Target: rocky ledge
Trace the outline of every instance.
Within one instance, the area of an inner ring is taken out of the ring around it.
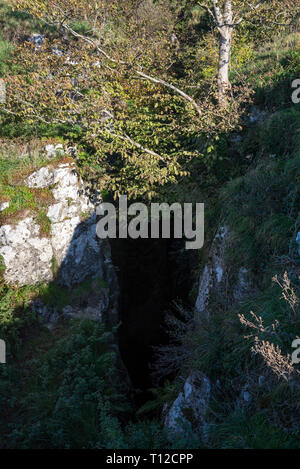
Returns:
[[[24,211],[23,215],[13,222],[9,221],[0,227],[0,254],[5,269],[3,274],[5,282],[14,286],[34,285],[46,282],[54,282],[61,287],[72,290],[88,279],[94,280],[88,297],[82,302],[78,301],[78,296],[75,302],[64,307],[64,314],[77,317],[81,315],[90,317],[94,319],[102,319],[102,314],[110,308],[113,312],[111,316],[116,316],[118,289],[116,277],[110,258],[110,248],[107,241],[100,240],[96,234],[96,220],[95,206],[86,195],[83,183],[76,171],[74,162],[68,162],[43,167],[29,175],[23,182],[28,188],[37,189],[48,189],[51,195],[46,215],[50,227],[48,235],[43,234],[40,226],[33,215],[28,211]],[[58,310],[50,310],[38,299],[33,305],[41,316],[48,320],[56,318]],[[9,202],[4,202],[1,207],[2,211],[9,207]]]

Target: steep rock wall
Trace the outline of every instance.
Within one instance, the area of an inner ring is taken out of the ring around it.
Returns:
[[[62,312],[67,315],[76,316],[82,315],[100,320],[109,309],[109,319],[115,323],[117,318],[118,283],[110,257],[110,247],[107,241],[100,240],[96,234],[96,219],[95,206],[86,195],[84,186],[74,167],[74,163],[69,162],[56,165],[49,165],[41,168],[28,176],[23,183],[29,188],[36,189],[48,189],[51,195],[46,215],[50,226],[49,234],[43,234],[40,226],[33,215],[27,211],[15,221],[4,223],[0,228],[0,256],[2,256],[4,267],[4,281],[14,286],[34,285],[45,282],[55,282],[62,287],[71,290],[90,278],[93,282],[89,294],[85,295],[84,302],[77,298],[73,304],[66,305]],[[39,299],[32,305],[43,318],[54,321],[58,317],[57,308],[47,308]],[[2,211],[9,207],[9,202],[4,202],[1,207]]]
[[[228,301],[235,303],[242,301],[254,292],[250,273],[247,268],[241,267],[237,269],[233,269],[227,264],[225,253],[230,241],[230,230],[228,226],[220,226],[211,244],[207,261],[200,275],[199,282],[198,294],[195,305],[194,312],[195,319],[203,319],[209,322],[214,309],[211,306],[211,302],[228,295]],[[207,376],[200,372],[192,372],[185,381],[182,391],[170,406],[165,417],[165,426],[171,435],[183,435],[183,429],[188,429],[192,432],[201,435],[203,442],[208,438],[209,430],[209,426],[206,419],[206,415],[213,390],[213,385]],[[228,284],[231,284],[229,289]]]

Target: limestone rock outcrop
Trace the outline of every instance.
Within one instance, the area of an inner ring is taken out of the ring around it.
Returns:
[[[208,304],[210,297],[212,291],[216,292],[223,285],[226,269],[224,257],[226,243],[228,238],[229,230],[227,226],[222,226],[218,231],[213,241],[210,251],[208,260],[204,268],[200,278],[198,295],[195,306],[196,314],[200,317],[209,317]]]
[[[185,382],[183,392],[181,392],[173,403],[168,412],[165,419],[165,427],[169,432],[172,437],[185,437],[189,432],[193,433],[195,432],[201,434],[203,439],[205,440],[207,436],[207,425],[205,417],[208,407],[211,391],[211,385],[209,379],[199,372],[191,374]]]
[[[230,231],[228,226],[221,226],[218,230],[213,240],[209,253],[208,259],[200,276],[198,294],[195,306],[195,313],[198,318],[204,318],[208,320],[211,314],[209,304],[211,299],[218,300],[218,297],[222,298],[226,295],[230,296],[230,301],[237,303],[242,301],[253,293],[253,280],[251,274],[248,269],[244,266],[237,268],[232,268],[227,262],[225,256],[225,252],[230,242]]]
[[[211,305],[211,300],[217,301],[224,298],[227,293],[232,303],[238,303],[250,295],[253,291],[252,279],[249,271],[246,267],[233,268],[227,264],[225,253],[227,247],[230,240],[230,231],[228,226],[221,226],[218,230],[212,242],[206,262],[200,276],[198,294],[195,305],[195,320],[199,319],[210,322],[213,312]],[[172,404],[168,410],[165,419],[165,427],[176,434],[183,435],[183,428],[189,428],[191,432],[200,435],[204,442],[208,437],[209,431],[209,427],[205,419],[205,415],[208,407],[212,392],[212,384],[207,376],[200,372],[190,374],[184,384],[183,390]]]
[[[34,222],[33,217],[26,217],[18,222],[16,225],[5,225],[0,227],[0,254],[3,258],[5,269],[4,276],[4,280],[13,285],[24,285],[35,284],[44,281],[50,281],[53,277],[51,266],[53,255],[53,249],[50,239],[44,237],[40,237],[40,228],[38,224]]]
[[[72,162],[67,162],[56,165],[50,164],[41,168],[28,176],[24,182],[27,187],[35,189],[48,189],[51,194],[51,202],[48,206],[46,215],[51,227],[47,235],[41,233],[41,228],[33,215],[25,211],[24,216],[13,222],[8,222],[0,227],[0,253],[4,267],[4,280],[8,283],[16,286],[33,285],[45,282],[55,281],[60,287],[72,290],[88,279],[101,280],[101,285],[98,283],[91,287],[90,295],[81,302],[77,299],[74,305],[67,305],[64,311],[65,315],[74,316],[82,315],[100,320],[104,312],[111,306],[115,317],[117,308],[118,287],[115,273],[110,258],[110,248],[107,240],[100,240],[96,233],[97,218],[94,205],[86,195],[83,183],[78,175]],[[50,321],[57,316],[57,309],[47,310],[40,300],[32,304],[40,315]],[[9,206],[9,201],[2,205],[2,211]]]

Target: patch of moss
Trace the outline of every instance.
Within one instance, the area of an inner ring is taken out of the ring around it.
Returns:
[[[40,234],[46,236],[50,236],[51,230],[51,222],[47,215],[43,209],[41,209],[35,219],[35,221],[39,224],[40,228]]]
[[[56,275],[58,273],[59,267],[56,259],[54,255],[51,260],[51,269],[54,275]]]
[[[1,280],[4,274],[6,268],[5,265],[4,261],[3,256],[0,255],[0,280]]]
[[[91,278],[84,281],[72,290],[59,286],[56,282],[52,282],[48,284],[43,284],[40,288],[39,295],[41,299],[46,305],[51,306],[55,306],[61,311],[65,307],[78,299],[78,298],[89,297],[92,291],[97,288],[107,288],[107,283],[100,278],[95,279]]]
[[[54,198],[50,188],[30,188],[24,184],[24,179],[30,175],[33,171],[37,170],[47,163],[49,166],[49,162],[42,158],[38,158],[34,163],[30,157],[19,158],[14,154],[7,157],[0,156],[0,202],[8,201],[10,206],[1,212],[0,219],[1,223],[13,223],[19,221],[27,210],[31,215],[35,216],[37,221],[41,228],[42,234],[46,235],[50,235],[50,220],[46,217],[47,207],[54,202]],[[70,159],[60,156],[51,161],[51,167],[55,167],[60,163]]]
[[[43,302],[48,306],[56,306],[60,312],[61,310],[71,302],[71,295],[70,291],[64,288],[60,287],[56,282],[50,282],[52,283],[42,285],[40,289],[40,297]]]

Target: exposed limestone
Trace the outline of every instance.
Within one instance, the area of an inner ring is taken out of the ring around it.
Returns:
[[[48,187],[53,184],[53,171],[48,167],[42,167],[37,171],[30,175],[25,182],[25,183],[28,187],[35,188],[44,188]]]
[[[199,284],[199,289],[195,307],[198,317],[209,319],[210,314],[209,307],[209,303],[212,298],[224,297],[226,292],[230,294],[230,300],[237,303],[250,296],[254,292],[252,277],[248,269],[242,266],[238,270],[226,264],[225,254],[225,250],[228,244],[230,235],[228,226],[222,226],[218,231],[213,241],[207,262],[201,274]]]
[[[47,216],[51,223],[51,229],[48,237],[41,235],[40,227],[35,221],[34,216],[26,216],[14,224],[7,224],[0,227],[0,254],[3,258],[4,268],[4,280],[9,284],[22,286],[48,282],[55,280],[60,286],[71,290],[87,279],[95,279],[95,283],[88,295],[83,295],[64,308],[63,315],[71,317],[87,317],[97,320],[101,320],[105,311],[111,308],[111,320],[117,321],[118,284],[115,272],[110,259],[110,248],[108,242],[100,240],[97,236],[96,229],[97,220],[94,206],[85,194],[83,185],[74,168],[74,163],[63,163],[55,167],[51,165],[41,168],[29,176],[25,181],[26,186],[33,188],[49,188],[56,202],[48,207]],[[48,307],[39,299],[33,303],[32,307],[49,326],[54,323],[58,316],[58,311],[56,307]],[[4,202],[0,208],[5,209],[9,203]],[[98,284],[96,279],[101,279],[103,285]]]
[[[58,269],[67,255],[69,264],[74,266],[70,271],[70,279],[64,271],[61,277],[63,283],[69,287],[76,282],[80,283],[87,275],[102,274],[96,254],[101,249],[96,240],[96,220],[94,215],[90,220],[81,223],[81,215],[92,213],[94,207],[83,193],[82,184],[71,164],[62,164],[59,168],[43,167],[29,176],[24,183],[32,188],[49,188],[57,202],[53,205],[49,206],[47,215],[51,222],[51,232],[49,238],[40,236],[40,228],[33,217],[27,217],[20,220],[16,226],[7,224],[0,228],[0,253],[3,257],[5,268],[4,278],[8,283],[21,285],[34,284],[44,281],[49,281],[53,279],[52,263],[54,258]],[[86,257],[87,252],[92,254]],[[84,255],[85,261],[81,262]]]
[[[208,307],[211,291],[217,292],[222,286],[226,269],[224,257],[226,243],[228,238],[229,230],[227,226],[225,226],[220,228],[214,239],[210,252],[208,261],[204,268],[200,278],[198,295],[195,307],[197,316],[208,317],[209,315]]]
[[[267,118],[267,112],[265,111],[260,110],[257,106],[252,106],[250,115],[249,116],[250,123],[255,124],[253,123],[262,122]]]
[[[55,157],[59,155],[64,153],[64,149],[62,144],[52,145],[54,144],[47,144],[45,148],[46,156],[49,158]]]
[[[196,302],[196,311],[200,314],[202,314],[206,309],[207,304],[212,284],[212,267],[207,265],[205,265],[200,279],[198,296]]]
[[[96,231],[96,215],[94,214],[86,220],[81,223],[78,217],[59,223],[52,225],[52,235],[55,257],[58,260],[60,267],[58,274],[58,279],[59,283],[70,288],[72,285],[81,283],[86,278],[91,276],[93,277],[104,278],[104,257],[102,251],[103,241],[97,238]]]
[[[230,299],[233,303],[242,301],[253,292],[250,272],[244,267],[240,267],[237,273],[236,271],[226,264],[225,251],[229,238],[230,233],[228,226],[222,226],[218,231],[212,243],[207,261],[200,276],[198,297],[195,306],[195,316],[209,321],[211,317],[210,304],[211,300],[215,300],[223,297],[228,288],[228,283],[232,282],[230,289]],[[199,374],[190,376],[186,381],[184,387],[184,391],[180,393],[172,405],[165,419],[165,425],[168,430],[172,429],[178,434],[183,435],[183,428],[189,428],[202,436],[203,441],[208,435],[208,425],[205,420],[205,415],[208,405],[211,393],[211,387],[209,379],[204,375],[200,373]],[[242,401],[245,403],[250,402],[252,397],[247,389],[242,395]],[[191,422],[187,417],[189,415],[193,417]]]
[[[238,302],[243,300],[246,297],[251,295],[253,291],[253,289],[250,275],[249,270],[243,267],[242,266],[239,270],[237,280],[234,288],[233,295],[234,300]]]
[[[9,207],[10,203],[8,202],[4,202],[0,204],[0,213],[4,210]]]
[[[210,381],[201,372],[190,375],[186,382],[185,381],[183,392],[181,392],[173,403],[165,419],[165,426],[169,433],[171,438],[175,437],[185,436],[187,432],[197,433],[201,435],[204,440],[207,438],[207,424],[205,419],[211,392],[211,388]]]
[[[200,373],[190,375],[185,382],[183,393],[182,391],[173,403],[165,419],[165,427],[174,434],[184,436],[184,432],[189,431],[199,433],[204,440],[208,437],[208,426],[205,420],[205,416],[209,402],[211,391],[211,385],[209,380],[204,374]],[[195,315],[202,318],[209,320],[210,316],[209,307],[209,303],[212,294],[222,289],[226,270],[224,255],[229,232],[229,228],[225,226],[220,228],[215,237],[212,244],[207,262],[200,277],[198,295],[195,306]]]
[[[28,217],[19,222],[16,226],[6,225],[0,227],[0,254],[3,258],[5,268],[4,277],[5,281],[14,285],[18,284],[20,285],[35,284],[44,281],[52,281],[53,275],[51,268],[51,263],[53,256],[53,251],[50,239],[39,237],[40,228],[34,221],[32,217]]]
[[[44,304],[42,300],[38,298],[31,304],[31,308],[38,316],[41,322],[42,323],[51,330],[54,326],[55,324],[58,320],[60,316],[58,309],[56,306],[50,307]]]
[[[103,315],[108,309],[110,305],[110,289],[107,287],[100,287],[96,279],[92,288],[88,293],[86,298],[84,294],[71,304],[64,307],[62,311],[65,317],[78,318],[86,318],[98,321],[102,321],[104,319]]]

